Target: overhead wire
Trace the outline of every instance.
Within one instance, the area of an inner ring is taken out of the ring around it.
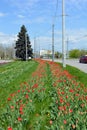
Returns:
[[[58,0],[57,0],[56,5],[56,7],[53,19],[53,25],[55,23],[57,15],[58,5]],[[39,37],[40,34],[44,34],[45,32],[45,36],[50,30],[51,32],[52,27],[49,27],[48,29],[41,33],[36,35],[37,36]]]
[[[53,23],[51,24],[55,24],[57,15],[58,7],[59,0],[57,0],[56,5],[56,7],[53,19]]]
[[[58,5],[59,1],[60,0],[56,0],[56,6],[53,19],[52,24],[55,24],[57,15],[58,7],[59,3]],[[47,35],[50,30],[51,33],[52,29],[52,25],[49,29],[48,28],[46,32],[46,30],[42,33],[36,35],[36,37],[39,37],[39,41],[41,36],[40,35],[44,33],[45,33],[45,37]],[[48,43],[48,40],[47,41]]]

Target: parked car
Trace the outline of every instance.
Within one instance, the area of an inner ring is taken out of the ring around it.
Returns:
[[[87,63],[87,55],[84,55],[80,57],[79,62],[82,63]]]

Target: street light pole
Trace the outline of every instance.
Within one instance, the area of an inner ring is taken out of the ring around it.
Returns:
[[[65,11],[64,4],[64,0],[62,0],[62,57],[63,67],[66,67],[66,55],[65,42]]]

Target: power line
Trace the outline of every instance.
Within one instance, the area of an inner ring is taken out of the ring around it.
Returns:
[[[55,24],[56,19],[57,15],[58,5],[59,1],[57,0],[56,4],[56,8],[53,21],[53,24]]]
[[[54,26],[56,20],[58,8],[59,0],[56,0],[56,7],[53,19],[53,23],[51,27],[52,31],[52,62],[54,59],[54,28],[55,24]],[[47,32],[50,30],[46,31],[45,30],[45,35],[49,33]],[[39,37],[41,36],[36,35]]]
[[[85,36],[77,37],[79,38],[69,40],[70,42],[74,42],[75,44],[75,42],[85,38],[87,37],[87,35],[83,35]]]
[[[55,15],[53,20],[52,29],[52,61],[54,61],[54,27],[55,25],[54,24],[56,20],[57,13],[58,5],[58,0],[57,0],[56,7]]]
[[[77,41],[87,37],[87,35],[84,35],[84,36],[77,38],[73,40],[70,41]]]

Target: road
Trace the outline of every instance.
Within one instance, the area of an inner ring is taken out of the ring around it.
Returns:
[[[0,60],[0,63],[7,63],[13,61],[11,60]]]
[[[66,63],[68,65],[73,66],[86,73],[87,73],[87,64],[81,63],[79,63],[79,60],[75,59],[68,60],[67,58]],[[61,62],[62,64],[62,60],[61,59],[59,60],[54,60],[57,62]]]
[[[86,73],[87,73],[87,64],[81,63],[80,64],[78,59],[66,59],[66,64],[72,66],[73,66]],[[62,59],[56,59],[53,61],[62,63]],[[52,60],[51,59],[51,61],[52,61]]]

